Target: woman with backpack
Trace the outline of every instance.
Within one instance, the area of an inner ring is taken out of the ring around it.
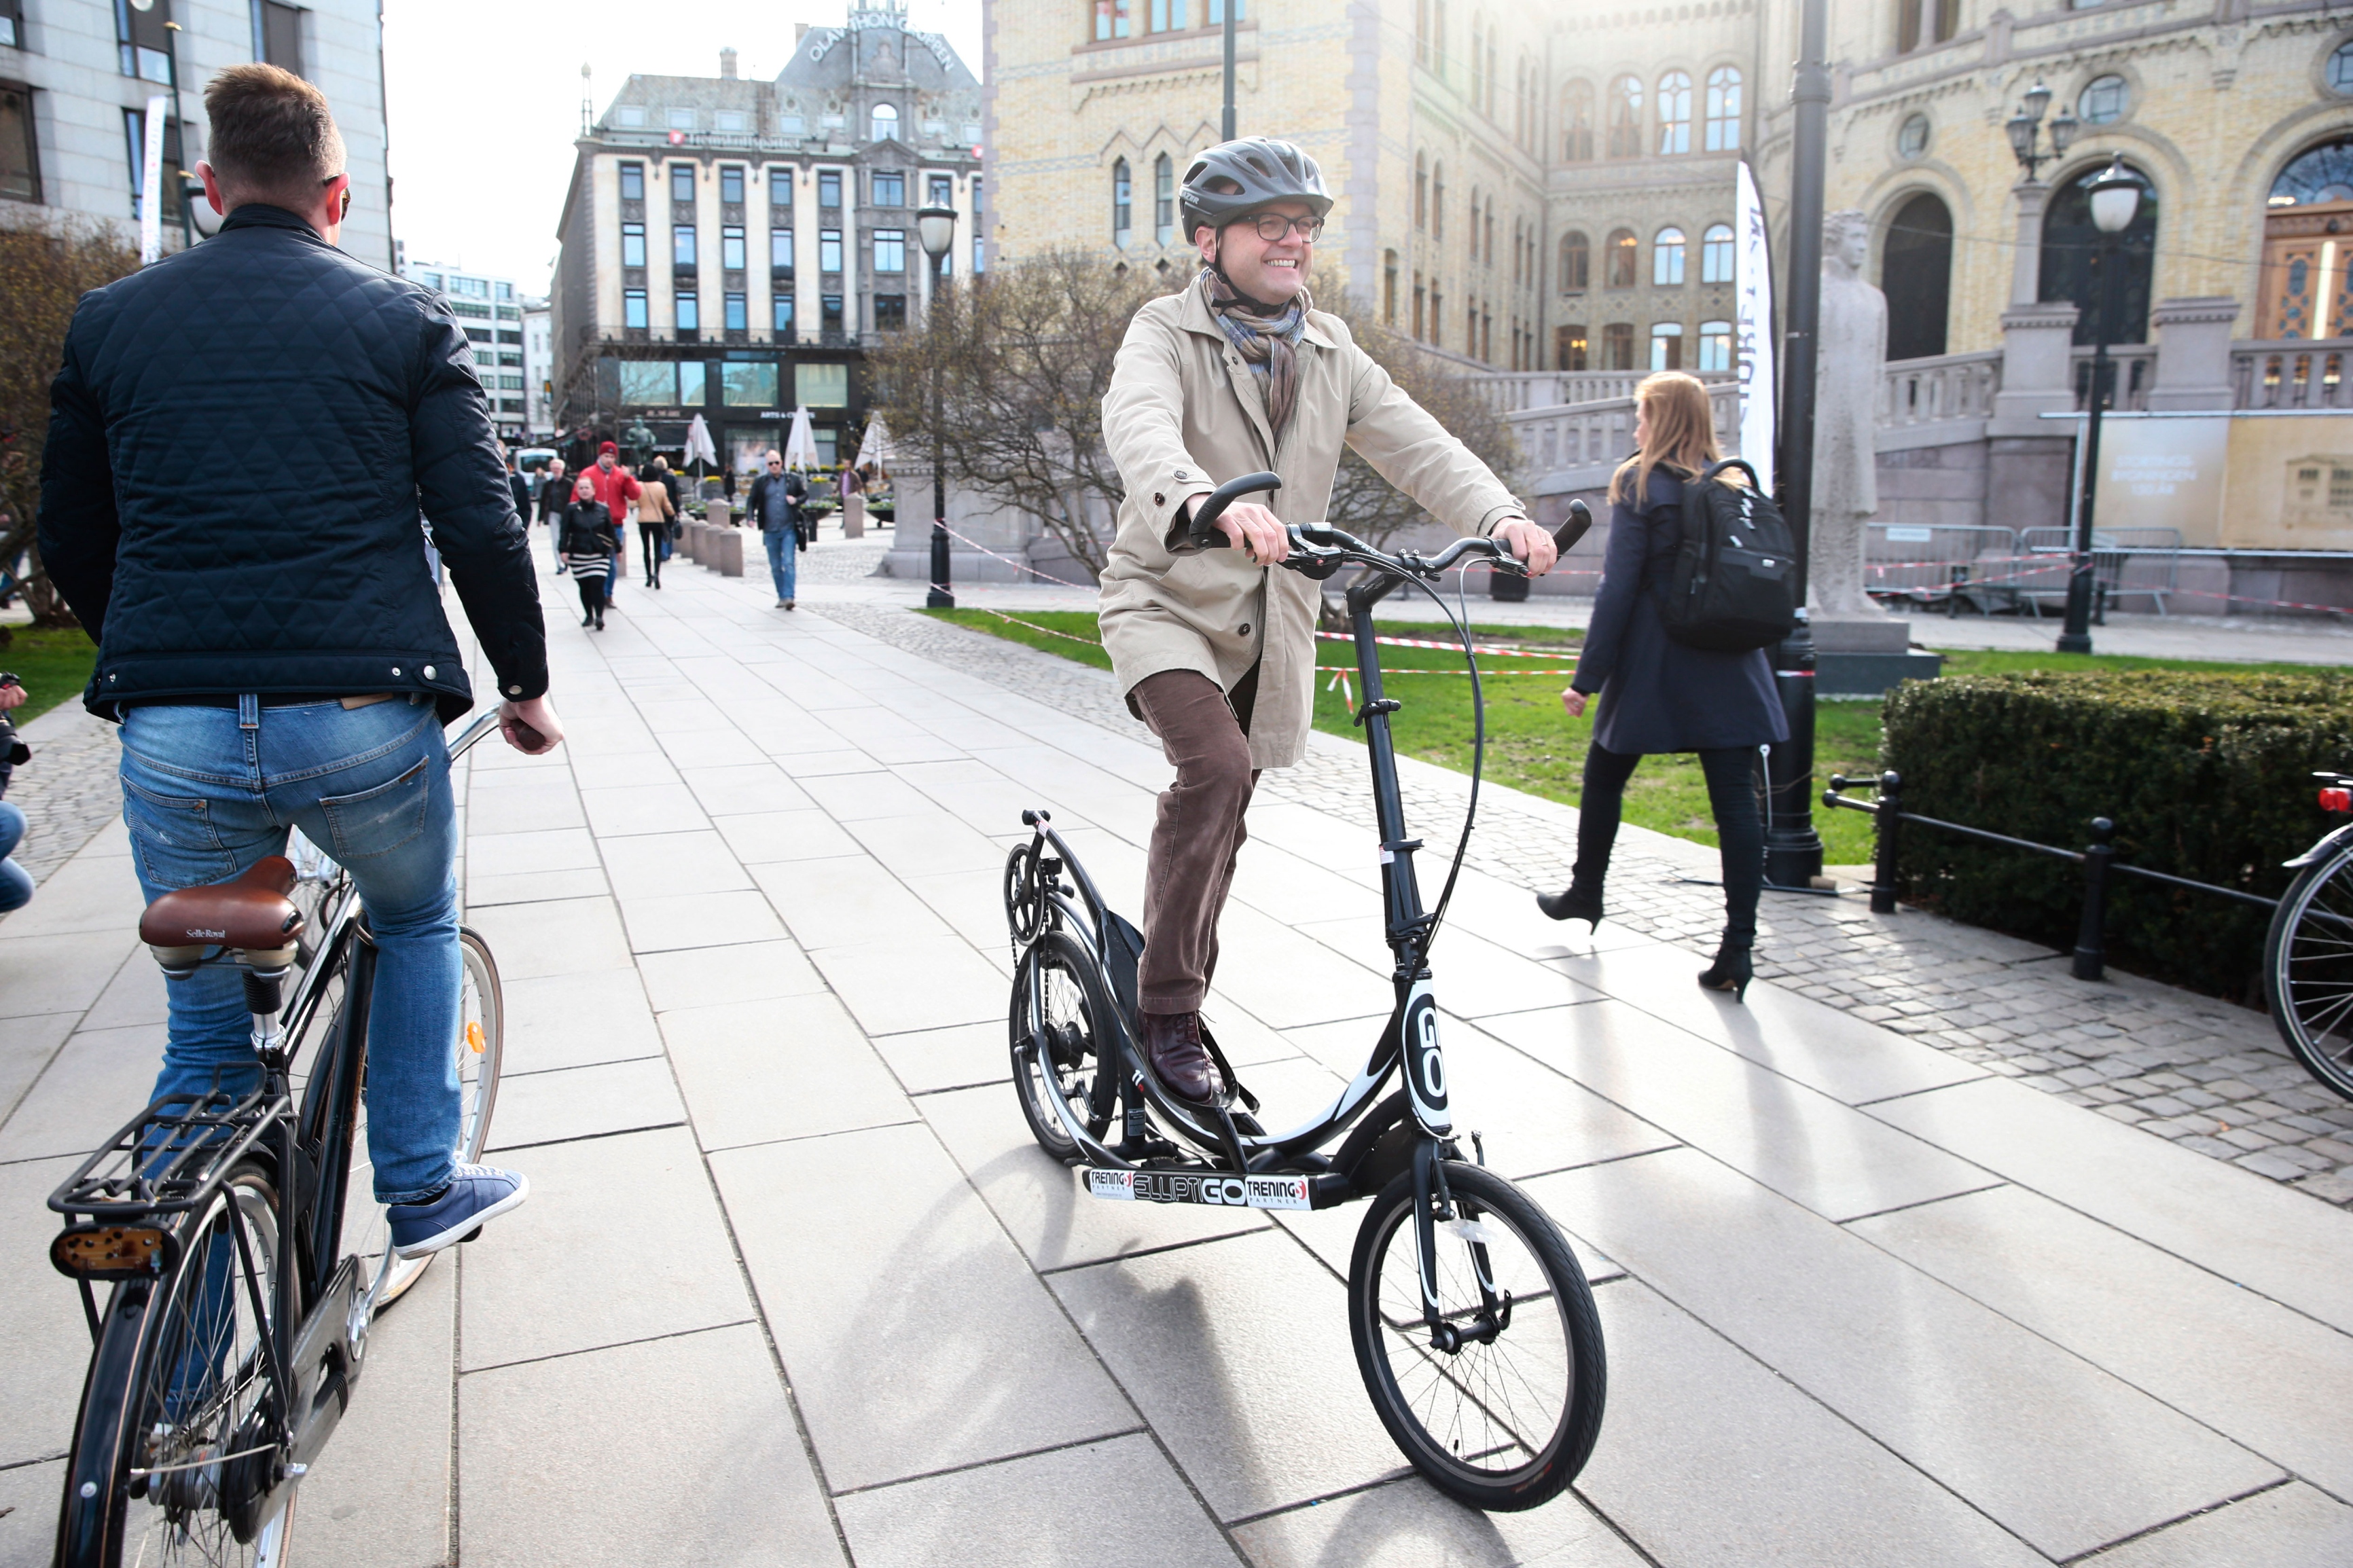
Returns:
[[[576,482],[573,499],[565,507],[557,526],[563,562],[577,582],[584,615],[582,626],[603,630],[603,616],[607,604],[607,581],[614,552],[614,534],[609,509],[598,497],[591,474],[584,472]]]
[[[1645,753],[1696,752],[1702,763],[1721,851],[1727,916],[1719,950],[1699,984],[1742,997],[1752,976],[1757,913],[1763,880],[1763,829],[1754,784],[1759,747],[1787,742],[1788,731],[1767,654],[1753,642],[1742,652],[1694,646],[1689,627],[1671,625],[1664,605],[1683,544],[1686,489],[1720,459],[1707,389],[1692,375],[1666,371],[1648,377],[1637,387],[1636,452],[1614,474],[1609,492],[1613,508],[1600,587],[1576,673],[1561,700],[1569,717],[1580,717],[1596,692],[1600,705],[1587,761],[1579,810],[1577,855],[1569,889],[1538,898],[1539,908],[1554,920],[1584,919],[1596,930],[1604,914],[1603,888],[1628,781]],[[1739,485],[1742,470],[1733,467],[1709,483]]]

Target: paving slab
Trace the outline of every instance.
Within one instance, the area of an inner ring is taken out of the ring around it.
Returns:
[[[2096,1560],[2101,1568],[2312,1568],[2353,1562],[2353,1508],[2301,1483],[2290,1483],[2202,1513],[2120,1546]]]
[[[862,853],[859,841],[828,813],[812,807],[806,809],[766,808],[731,815],[714,816],[712,822],[736,857],[747,867],[775,862],[821,859]]]
[[[493,1152],[681,1124],[687,1118],[669,1062],[655,1057],[502,1077],[486,1150]]]
[[[11,937],[0,925],[0,1021],[62,1012],[81,1012],[90,1006],[137,948],[134,920],[117,941],[110,942],[86,935]]]
[[[847,857],[753,866],[754,876],[798,942],[808,951],[947,934],[948,927],[900,879],[870,857],[854,853]]]
[[[637,970],[656,1012],[812,994],[825,990],[825,984],[796,944],[786,938],[702,950],[682,950],[637,955]]]
[[[809,957],[867,1034],[892,1034],[1003,1018],[1009,1000],[1009,979],[958,935],[913,935],[903,941],[816,950]]]
[[[151,1101],[168,1033],[164,1026],[155,1024],[74,1032],[25,1093],[13,1114],[0,1127],[0,1163],[70,1154],[87,1155]]]
[[[4,1124],[36,1079],[40,1076],[83,1015],[78,1012],[63,1012],[9,1020],[5,1030],[0,1030],[0,1124]]]
[[[583,974],[518,980],[502,973],[501,988],[504,1007],[504,1071],[509,1074],[533,1073],[659,1055],[662,1047],[641,976],[626,967]]]
[[[0,1468],[66,1452],[71,1438],[91,1342],[76,1287],[48,1266],[46,1249],[63,1222],[46,1207],[46,1198],[74,1169],[79,1156],[0,1164],[0,1256],[14,1261],[0,1272]],[[57,1497],[52,1493],[47,1519],[53,1533]],[[5,1541],[8,1521],[0,1520],[0,1541]]]
[[[61,1458],[52,1461],[24,1464],[0,1470],[0,1568],[52,1568],[66,1465]]]
[[[661,1015],[660,1026],[702,1148],[714,1150],[910,1121],[917,1115],[893,1076],[837,1000],[821,994],[674,1010]]]
[[[630,952],[616,903],[610,898],[589,898],[499,907],[482,910],[468,921],[484,935],[496,957],[502,982],[625,970],[629,966]]]
[[[1001,1020],[872,1037],[871,1042],[908,1094],[920,1096],[977,1084],[1011,1082],[1008,1026]]]
[[[1524,1512],[1488,1514],[1454,1503],[1416,1475],[1303,1507],[1290,1509],[1241,1524],[1232,1531],[1248,1562],[1259,1568],[1424,1568],[1438,1563],[1451,1568],[1505,1568],[1539,1563],[1548,1568],[1635,1568],[1646,1561],[1573,1492]]]

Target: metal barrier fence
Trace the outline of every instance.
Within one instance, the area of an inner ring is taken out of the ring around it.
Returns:
[[[2182,542],[2179,531],[2171,528],[2127,527],[2094,530],[2093,554],[2099,608],[2126,598],[2148,597],[2160,616],[2168,614],[2167,598],[2178,590],[2178,566]],[[2020,540],[2021,554],[2060,557],[2049,567],[2033,567],[2037,579],[2029,592],[2034,599],[2050,598],[2063,604],[2073,542],[2070,531],[2062,526],[2021,530]]]
[[[1945,607],[1948,613],[1958,607],[1957,594],[1968,584],[2011,571],[2020,553],[2015,531],[2006,527],[1955,524],[1915,525],[1874,523],[1866,526],[1865,587],[1876,597],[1925,607]]]

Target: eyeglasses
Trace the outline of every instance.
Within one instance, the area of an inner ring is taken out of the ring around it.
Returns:
[[[1320,217],[1293,218],[1275,213],[1261,213],[1248,220],[1261,241],[1278,243],[1295,231],[1303,241],[1311,244],[1317,240],[1324,226],[1324,220]]]

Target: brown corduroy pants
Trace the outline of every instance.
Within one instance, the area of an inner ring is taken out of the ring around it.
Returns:
[[[1149,849],[1143,923],[1145,943],[1139,972],[1139,1007],[1149,1014],[1198,1012],[1204,1002],[1218,958],[1217,926],[1246,834],[1244,816],[1259,775],[1250,766],[1248,731],[1259,678],[1255,665],[1229,697],[1214,681],[1192,670],[1164,671],[1141,681],[1131,693],[1134,709],[1159,739],[1177,777],[1160,796]]]

